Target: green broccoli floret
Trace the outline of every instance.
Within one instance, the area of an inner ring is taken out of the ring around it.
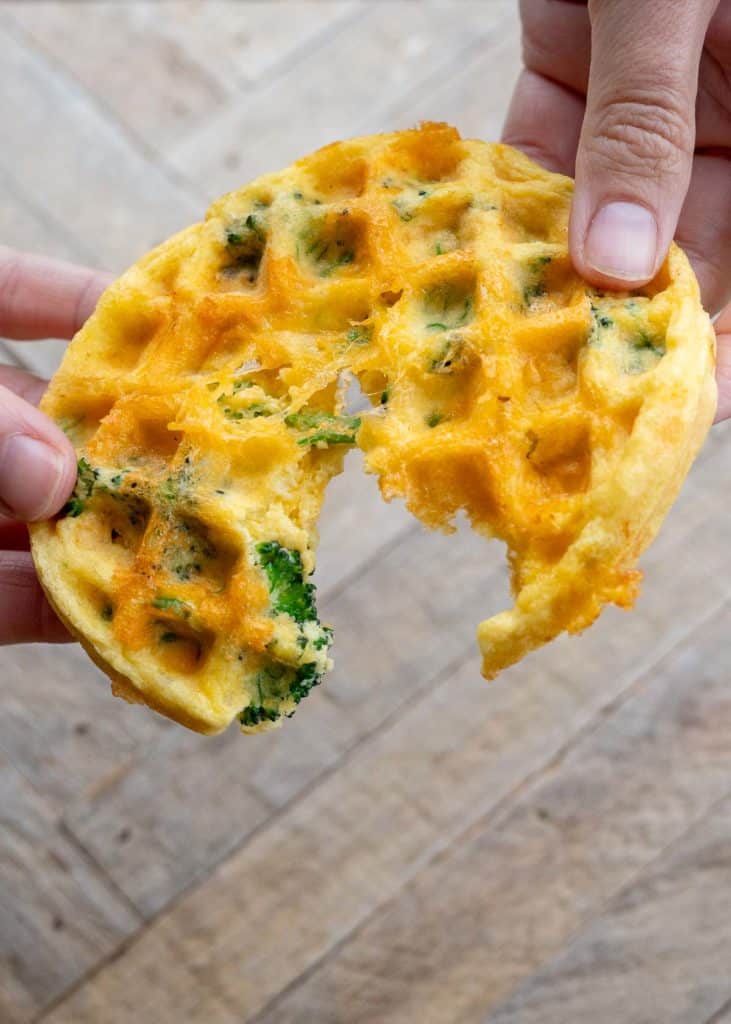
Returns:
[[[304,436],[298,439],[297,444],[301,446],[307,445],[311,446],[319,443],[330,444],[354,444],[357,432],[361,424],[361,419],[357,417],[340,416],[318,410],[305,410],[290,414],[285,417],[285,425],[304,432]]]
[[[264,721],[269,721],[273,722],[279,719],[281,713],[277,710],[263,707],[262,705],[248,705],[239,715],[239,721],[245,726],[255,726]]]
[[[99,474],[97,470],[93,469],[87,460],[83,457],[78,460],[77,469],[77,478],[73,493],[70,498],[60,511],[59,516],[77,517],[84,511],[85,501],[91,497]]]
[[[315,588],[313,584],[305,582],[301,557],[298,551],[285,548],[275,541],[266,541],[255,546],[259,562],[267,577],[273,612],[289,614],[299,624],[309,621],[318,621],[314,598]]]
[[[267,214],[265,210],[259,210],[229,223],[225,230],[226,248],[233,261],[223,269],[229,273],[244,272],[252,284],[255,280],[258,274],[267,238]]]
[[[255,677],[259,700],[250,709],[243,709],[240,718],[244,725],[257,724],[263,720],[274,721],[280,715],[279,711],[272,717],[272,705],[278,709],[282,703],[291,700],[297,704],[318,684],[327,665],[327,651],[332,641],[332,629],[319,623],[315,601],[315,586],[306,581],[299,551],[287,549],[274,540],[257,544],[255,549],[258,562],[266,576],[270,593],[272,614],[287,614],[298,626],[298,645],[302,653],[303,663],[295,665],[272,660],[262,666]],[[252,720],[259,706],[267,716]]]
[[[313,663],[308,663],[299,668],[293,681],[289,691],[289,696],[298,704],[305,697],[309,694],[312,688],[320,683],[322,676],[317,670],[317,666]]]
[[[322,676],[315,663],[308,663],[295,670],[273,664],[263,669],[257,676],[258,701],[249,705],[239,713],[239,721],[245,726],[255,726],[266,721],[273,722],[278,720],[282,713],[279,709],[280,704],[291,699],[297,706],[321,680]],[[286,717],[291,717],[295,711],[290,711]],[[276,701],[277,707],[267,706]]]

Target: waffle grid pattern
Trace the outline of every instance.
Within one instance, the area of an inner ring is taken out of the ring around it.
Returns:
[[[476,529],[507,542],[517,607],[479,627],[485,674],[490,675],[558,632],[587,626],[607,600],[629,605],[637,588],[634,562],[672,500],[712,416],[712,334],[686,260],[677,249],[650,287],[632,295],[600,296],[575,276],[567,252],[566,227],[572,185],[505,147],[464,141],[447,125],[425,125],[419,130],[335,144],[214,203],[204,222],[180,233],[142,260],[108,290],[95,315],[72,343],[44,406],[64,426],[83,459],[74,499],[59,522],[35,529],[34,546],[42,577],[57,608],[128,699],[140,699],[195,728],[215,732],[246,706],[261,709],[243,723],[252,729],[269,728],[294,710],[298,672],[314,683],[328,667],[329,633],[316,621],[278,612],[257,550],[271,542],[300,559],[305,578],[313,568],[317,518],[326,487],[351,443],[361,446],[386,498],[401,497],[427,526],[449,530],[458,510],[465,510]],[[357,417],[344,408],[347,385],[355,377],[372,409]],[[658,428],[677,431],[674,452],[656,455]]]

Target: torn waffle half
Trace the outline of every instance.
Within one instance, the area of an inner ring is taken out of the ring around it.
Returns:
[[[346,450],[358,445],[387,500],[398,496],[427,527],[448,530],[461,509],[477,531],[507,543],[515,607],[479,624],[478,637],[487,678],[562,632],[585,629],[608,601],[631,606],[638,588],[637,558],[660,526],[712,421],[715,405],[714,336],[689,263],[676,246],[650,285],[632,293],[600,293],[576,276],[566,245],[572,181],[544,170],[510,147],[464,140],[446,124],[424,124],[422,128],[336,143],[214,202],[205,219],[162,244],[115,281],[71,344],[42,406],[65,430],[79,453],[79,475],[73,496],[57,519],[31,527],[33,553],[42,583],[59,615],[113,682],[114,691],[202,732],[217,732],[237,716],[246,732],[280,725],[328,668],[332,632],[318,619],[312,583],[317,520],[328,481],[341,470]],[[368,411],[355,417],[344,412],[345,390],[354,377],[371,402]]]

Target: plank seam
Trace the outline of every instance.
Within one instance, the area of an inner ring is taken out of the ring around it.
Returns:
[[[373,907],[364,917],[269,1000],[249,1021],[256,1024],[288,995],[315,973],[324,961],[356,937],[375,917],[385,913],[419,874],[474,831],[497,819],[514,800],[537,785],[544,776],[557,768],[576,745],[602,725],[605,720],[631,698],[655,665],[667,657],[729,601],[722,597],[711,609],[678,638],[671,647],[629,679],[627,688],[605,705],[556,752],[519,782],[484,815],[429,847],[415,865],[413,873],[385,900]],[[206,879],[212,877],[221,867],[259,834],[284,817],[294,803],[302,800],[354,758],[361,747],[366,745],[376,733],[386,734],[396,727],[397,713],[391,712],[388,717],[392,723],[384,728],[380,722],[362,736],[337,760],[230,849],[225,856],[215,863],[204,877],[198,876],[178,892],[175,897],[143,922],[142,927],[123,940],[113,952],[96,963],[45,1007],[33,1024],[38,1024],[118,959],[160,920],[166,916]],[[470,648],[453,660],[444,671],[431,679],[412,697],[401,702],[396,712],[405,705],[418,706],[436,686],[456,673],[471,655],[472,644]],[[65,831],[76,838],[71,828],[65,825]],[[135,905],[135,912],[142,917],[139,910]]]
[[[473,58],[479,57],[485,46],[508,24],[513,24],[514,20],[512,14],[506,11],[499,22],[492,25],[483,34],[479,34],[463,47],[452,52],[454,58],[441,64],[432,72],[401,94],[397,102],[387,101],[378,109],[375,117],[371,114],[360,123],[366,124],[373,123],[377,119],[386,122],[393,118],[393,111],[409,107],[415,102],[428,98],[440,92],[444,87],[445,78],[453,70],[457,73],[463,72],[466,64],[473,62]]]
[[[89,970],[95,970],[99,963],[107,964],[116,959],[133,944],[136,939],[145,929],[145,919],[133,902],[81,841],[67,826],[61,818],[56,825],[58,831],[74,848],[88,864],[95,874],[99,876],[135,919],[139,926],[121,939],[117,946],[100,961],[85,972],[70,988],[72,992],[82,984]],[[40,1024],[66,997],[69,989],[67,988],[51,999],[32,1019],[32,1024]]]
[[[156,168],[172,187],[180,190],[188,200],[201,207],[201,215],[207,203],[202,190],[168,163],[160,153],[144,139],[106,103],[104,99],[91,90],[58,58],[33,38],[32,34],[16,19],[12,12],[0,12],[4,17],[3,24],[7,32],[26,53],[43,64],[48,73],[71,86],[95,111],[111,129],[144,159],[146,163]]]
[[[262,77],[247,78],[242,71],[235,76],[240,97],[246,88],[255,89],[267,86],[286,74],[292,67],[291,61],[295,64],[303,60],[304,56],[312,52],[312,46],[316,49],[365,16],[367,5],[361,0],[322,28],[319,33],[300,44],[296,44],[287,53],[276,59]]]
[[[569,932],[560,949],[550,956],[531,974],[522,979],[510,993],[489,1009],[487,1017],[483,1018],[482,1024],[488,1024],[492,1014],[500,1011],[516,994],[545,968],[569,951],[584,934],[636,885],[646,877],[652,875],[653,868],[675,849],[684,843],[698,827],[698,825],[715,814],[718,808],[723,806],[731,795],[730,789],[690,822],[682,832],[659,849],[636,873],[602,901],[587,918],[579,923],[576,928]],[[731,997],[706,1021],[701,1024],[717,1024],[723,1014],[731,1005]]]
[[[53,230],[67,246],[79,254],[79,257],[94,267],[95,261],[92,251],[68,229],[64,222],[58,219],[53,212],[48,210],[33,199],[24,189],[22,185],[7,167],[2,167],[0,171],[3,185],[19,205],[27,210],[36,220],[48,222]]]
[[[249,1019],[248,1024],[261,1024],[265,1017],[277,1008],[286,997],[302,985],[321,967],[324,962],[345,947],[378,917],[383,917],[407,889],[414,884],[420,874],[432,865],[440,862],[448,852],[461,843],[470,841],[473,833],[482,832],[491,824],[499,824],[501,818],[521,796],[537,789],[545,777],[557,769],[580,743],[595,732],[625,704],[633,698],[655,666],[669,656],[706,622],[731,601],[723,597],[667,650],[637,675],[629,678],[627,686],[572,735],[555,753],[521,780],[485,814],[474,821],[464,823],[463,827],[437,841],[425,851],[409,877],[385,900],[373,907],[362,920],[342,936],[275,995]],[[581,930],[585,929],[625,888],[635,883],[656,858],[654,857],[628,881],[605,900],[600,909],[580,925],[569,937],[568,942]],[[682,836],[665,845],[660,853],[679,840]]]
[[[723,1018],[731,1009],[731,998],[730,996],[711,1017],[701,1023],[704,1024],[720,1024]]]
[[[311,975],[325,959],[355,936],[378,914],[385,911],[415,879],[418,874],[471,832],[498,817],[510,803],[532,787],[536,787],[540,779],[558,766],[578,743],[601,726],[606,719],[630,699],[656,665],[669,656],[730,600],[723,595],[667,648],[638,668],[637,672],[629,674],[626,687],[604,705],[553,754],[541,765],[522,779],[484,815],[475,821],[468,822],[450,838],[434,844],[425,851],[411,876],[388,898],[371,909],[367,915],[271,999],[250,1019],[252,1024]],[[472,655],[473,644],[467,648],[412,696],[403,700],[383,721],[392,723],[385,726],[380,722],[366,732],[332,764],[231,848],[216,863],[209,865],[207,875],[197,875],[169,901],[147,919],[145,925],[126,940],[123,946],[94,966],[55,999],[44,1015],[68,1000],[107,966],[112,963],[160,919],[171,912],[193,891],[209,878],[259,834],[279,821],[295,802],[301,801],[354,758],[376,733],[386,734],[395,727],[400,712],[406,704],[415,708],[442,682],[453,676]],[[395,539],[383,547],[388,548],[395,544]],[[684,533],[678,539],[679,544],[683,541]]]
[[[116,960],[154,925],[169,913],[205,880],[213,875],[261,832],[277,823],[291,808],[294,804],[304,799],[320,785],[342,768],[376,733],[389,731],[393,726],[383,727],[383,722],[396,717],[393,711],[365,733],[331,765],[282,805],[227,851],[223,857],[211,865],[205,876],[196,876],[167,903],[149,917],[138,931],[125,938],[117,949],[89,968],[85,973],[44,1008],[40,1016],[35,1019],[34,1024],[40,1024],[52,1012],[75,995],[77,991],[93,980],[99,973]],[[470,655],[472,648],[470,644],[470,650],[459,655],[439,674],[428,681],[416,695],[417,703],[442,681],[455,674]],[[405,698],[396,710],[412,702],[415,698]],[[75,835],[70,827],[65,824],[65,832]],[[140,910],[133,904],[137,915],[142,916]],[[221,994],[215,991],[216,998],[220,998]]]

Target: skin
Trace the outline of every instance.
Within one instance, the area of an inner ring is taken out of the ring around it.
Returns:
[[[524,68],[517,83],[502,138],[548,168],[577,178],[570,227],[570,249],[576,269],[594,284],[606,288],[632,288],[646,283],[663,261],[673,236],[688,254],[699,280],[704,304],[711,314],[717,314],[719,406],[717,420],[731,417],[731,306],[727,305],[731,296],[731,0],[521,0]],[[651,264],[646,273],[638,273],[636,255],[643,248],[635,230],[626,245],[621,232],[596,216],[605,205],[615,203],[635,205],[652,225]]]
[[[76,475],[76,456],[65,434],[36,408],[47,382],[15,368],[0,365],[0,643],[36,641],[59,642],[71,639],[46,601],[35,574],[24,523],[52,516],[63,506],[73,488]],[[112,278],[106,274],[54,260],[21,253],[0,247],[0,336],[28,341],[50,337],[70,339],[92,312],[101,293]],[[20,458],[8,451],[7,442],[22,437]]]
[[[571,254],[578,272],[603,288],[630,288],[646,284],[660,265],[674,236],[687,252],[698,276],[705,305],[717,318],[719,405],[718,420],[731,415],[731,288],[731,0],[521,0],[525,64],[507,118],[503,138],[549,168],[577,178],[570,225]],[[17,369],[0,367],[0,643],[70,639],[45,600],[33,570],[24,523],[51,516],[61,508],[73,488],[77,464],[65,435],[35,408],[46,383]],[[0,336],[29,340],[50,337],[71,338],[90,314],[110,278],[99,272],[0,248]],[[10,438],[20,439],[20,446],[6,447]]]

